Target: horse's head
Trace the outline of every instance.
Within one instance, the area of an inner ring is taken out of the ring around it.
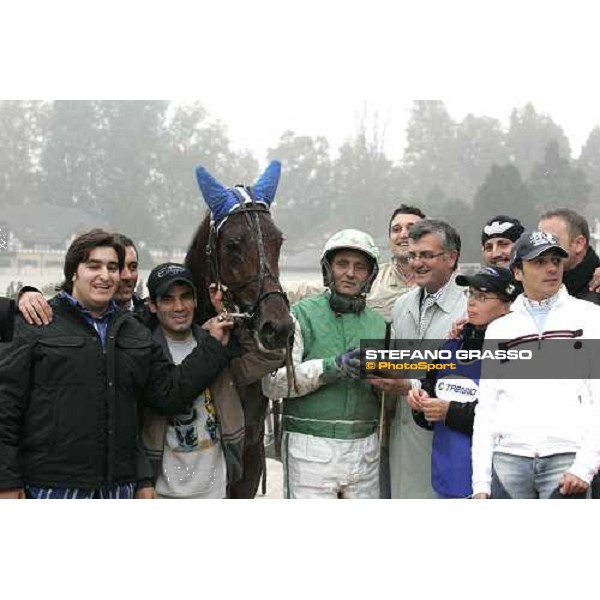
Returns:
[[[203,196],[211,212],[210,228],[207,247],[210,269],[210,281],[222,284],[227,290],[224,298],[228,311],[246,313],[249,326],[254,332],[258,343],[267,349],[285,348],[293,332],[293,324],[290,316],[288,303],[279,281],[279,257],[282,240],[282,234],[272,220],[269,209],[275,195],[280,175],[280,162],[273,161],[252,187],[238,186],[234,188],[225,188],[202,167],[197,168],[197,178]]]

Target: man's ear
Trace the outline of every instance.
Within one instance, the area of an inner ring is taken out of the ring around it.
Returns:
[[[148,303],[148,307],[151,313],[156,314],[157,312],[157,308],[155,303],[151,300],[149,300]]]
[[[458,267],[459,254],[458,251],[454,250],[448,252],[448,255],[453,258],[453,264],[455,269],[459,268]]]
[[[587,244],[585,237],[582,235],[577,235],[573,241],[573,245],[575,246],[575,251],[579,254],[585,253]]]
[[[523,282],[523,273],[522,269],[516,267],[512,270],[514,279],[519,282]]]

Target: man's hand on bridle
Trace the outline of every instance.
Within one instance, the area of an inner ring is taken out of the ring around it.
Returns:
[[[213,307],[218,314],[222,313],[225,309],[223,298],[227,288],[221,284],[211,283],[209,286],[209,294],[211,303]]]

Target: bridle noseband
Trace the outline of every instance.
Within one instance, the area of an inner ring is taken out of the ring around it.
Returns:
[[[239,283],[223,284],[228,288],[223,293],[224,304],[227,311],[237,313],[238,318],[248,319],[252,324],[260,303],[270,296],[275,295],[281,296],[289,309],[289,301],[270,265],[265,252],[263,234],[259,219],[259,213],[265,213],[270,215],[270,209],[264,204],[256,201],[253,196],[251,188],[237,186],[232,189],[238,201],[239,205],[230,214],[243,214],[257,248],[259,259],[259,272],[251,280]],[[221,272],[218,254],[218,239],[221,228],[228,219],[228,215],[218,223],[211,221],[208,242],[206,250],[209,259],[211,271],[211,280],[217,283],[218,288],[222,289]],[[258,284],[258,290],[255,302],[246,309],[245,313],[241,313],[233,298],[233,294],[240,291],[253,284]],[[277,282],[278,289],[263,292],[265,280],[269,278]]]

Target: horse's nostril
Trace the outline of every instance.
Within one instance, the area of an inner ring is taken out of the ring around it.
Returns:
[[[261,334],[265,336],[270,338],[276,335],[276,330],[274,326],[269,322],[266,322],[261,329]]]
[[[267,321],[260,327],[259,336],[266,348],[273,349],[279,349],[284,348],[288,345],[288,341],[291,335],[293,335],[293,328],[291,321],[275,322]]]

